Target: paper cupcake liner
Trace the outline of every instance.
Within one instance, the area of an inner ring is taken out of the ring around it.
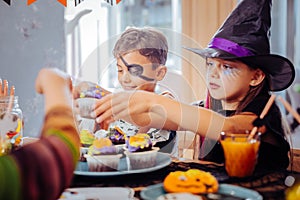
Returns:
[[[128,167],[129,170],[143,169],[146,168],[154,167],[156,164],[156,159],[157,153],[159,149],[158,147],[153,147],[152,150],[141,152],[130,152],[127,150],[123,151],[126,156]]]
[[[77,105],[78,103],[79,111],[79,115],[84,118],[93,118],[90,115],[93,110],[95,102],[98,100],[94,98],[78,98],[77,100],[76,98]]]
[[[123,154],[124,152],[124,150],[125,144],[117,144],[119,145],[115,145],[115,146],[117,150],[117,154]]]
[[[98,156],[85,155],[86,160],[88,165],[89,171],[98,172],[113,171],[117,171],[119,166],[120,157],[123,156],[120,154],[116,154],[118,155],[96,155]]]

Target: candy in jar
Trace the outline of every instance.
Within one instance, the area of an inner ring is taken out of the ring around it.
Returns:
[[[11,99],[8,95],[4,97],[0,97],[0,136],[1,152],[3,152],[3,154],[8,153],[10,149],[14,149],[20,146],[21,144],[23,133],[23,118],[22,111],[19,106],[18,103],[18,98],[19,97],[15,96]],[[8,110],[10,99],[12,100],[12,105],[11,109]]]

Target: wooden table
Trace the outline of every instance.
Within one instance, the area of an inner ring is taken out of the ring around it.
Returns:
[[[137,174],[122,175],[117,177],[115,176],[103,177],[97,177],[83,176],[75,175],[71,187],[129,187],[135,189],[135,197],[140,198],[140,191],[145,187],[163,182],[164,178],[171,172],[180,170],[185,171],[189,169],[194,168],[210,172],[212,174],[218,179],[219,183],[227,183],[240,186],[254,190],[258,192],[262,195],[264,199],[277,199],[275,200],[285,199],[285,191],[287,187],[284,183],[285,179],[289,175],[293,173],[289,171],[271,171],[258,174],[254,174],[252,177],[248,178],[239,179],[235,178],[231,178],[227,176],[225,169],[223,165],[217,165],[213,163],[204,162],[200,161],[184,161],[174,160],[171,164],[159,170],[147,173]]]

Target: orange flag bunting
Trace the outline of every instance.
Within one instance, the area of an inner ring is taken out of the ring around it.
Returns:
[[[35,2],[37,0],[28,0],[27,3],[27,5],[29,5]]]
[[[57,0],[66,7],[67,7],[67,0]]]
[[[67,0],[56,0],[66,7],[67,5]],[[35,2],[36,1],[38,0],[27,0],[27,5],[29,5]]]

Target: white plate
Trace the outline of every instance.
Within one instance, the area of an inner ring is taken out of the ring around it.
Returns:
[[[172,161],[170,155],[165,153],[157,152],[156,163],[157,164],[153,167],[143,169],[129,170],[128,171],[126,157],[121,158],[120,160],[119,167],[118,171],[104,172],[92,172],[88,171],[88,167],[86,162],[78,162],[77,168],[74,172],[75,175],[92,176],[113,176],[129,174],[142,173],[154,171],[160,169],[169,165]]]
[[[121,200],[119,199],[126,200],[133,200],[134,198],[134,190],[130,188],[114,187],[87,187],[85,188],[69,188],[64,191],[58,200],[82,200],[86,199],[97,200],[105,199],[114,200]]]
[[[261,200],[263,199],[261,195],[257,192],[246,188],[228,184],[220,184],[219,187],[218,193],[221,194],[232,195],[233,197],[237,197],[242,198],[246,200]],[[164,190],[163,185],[161,182],[160,184],[152,185],[147,187],[141,191],[140,195],[143,200],[154,200],[158,198],[160,196],[167,194]]]

